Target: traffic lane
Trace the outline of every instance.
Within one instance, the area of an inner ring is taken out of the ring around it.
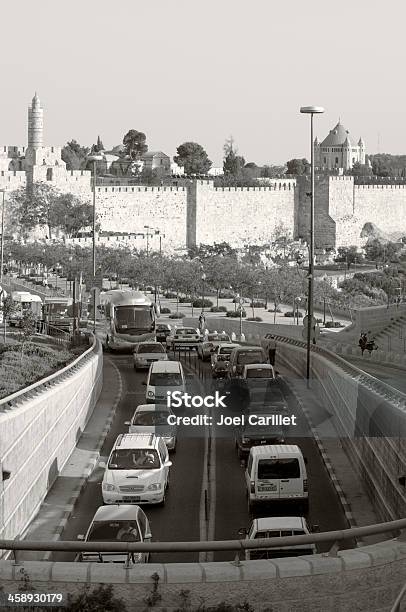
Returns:
[[[190,437],[188,427],[179,427],[178,432],[177,452],[170,455],[173,464],[170,470],[170,482],[166,504],[162,509],[147,505],[143,507],[151,523],[152,541],[189,541],[200,540],[199,517],[201,488],[203,470],[204,442],[202,437]],[[123,394],[107,437],[101,451],[101,457],[106,460],[119,433],[125,433],[128,429],[124,422],[130,420],[136,407],[145,402],[145,387],[141,384],[146,378],[146,372],[135,372],[133,368],[132,356],[112,353],[110,357],[120,370],[123,382]],[[74,510],[60,538],[66,541],[75,541],[78,534],[85,534],[98,507],[103,505],[101,487],[104,471],[102,467],[97,467],[89,479],[75,506]],[[198,553],[186,553],[158,554],[154,555],[155,562],[194,562],[198,560]],[[72,561],[75,557],[75,553],[55,553],[52,558],[57,561]],[[182,520],[187,513],[188,521]],[[192,381],[192,393],[194,381]]]
[[[345,515],[333,484],[330,479],[306,418],[289,386],[289,379],[292,375],[287,368],[280,367],[281,378],[278,384],[288,405],[288,414],[296,417],[297,427],[291,427],[285,439],[289,443],[298,445],[307,461],[307,470],[309,489],[309,512],[306,518],[310,527],[317,525],[321,532],[349,528]],[[240,527],[248,527],[251,520],[248,510],[244,473],[244,468],[237,456],[234,438],[236,428],[216,427],[216,539],[222,540],[236,538]],[[301,515],[303,511],[295,504],[277,502],[255,509],[255,516],[270,516]],[[209,364],[197,364],[207,390],[213,389]],[[228,408],[221,410],[223,414],[235,416],[242,411],[231,401]],[[215,560],[230,560],[232,553],[216,553]],[[355,543],[352,539],[341,543],[340,548],[353,548]],[[318,552],[326,552],[332,546],[328,543],[318,545]],[[214,387],[227,391],[227,383],[217,381]],[[300,436],[293,434],[300,431]]]

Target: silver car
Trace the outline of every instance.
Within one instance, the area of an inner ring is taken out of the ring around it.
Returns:
[[[152,535],[148,519],[142,509],[138,505],[119,504],[115,505],[105,505],[98,508],[93,518],[86,535],[78,535],[77,539],[86,542],[146,542],[151,541]],[[76,561],[107,563],[126,563],[128,554],[124,552],[101,552],[82,552],[76,557]],[[130,564],[145,563],[149,562],[149,552],[132,552],[129,557]]]
[[[204,339],[198,346],[197,350],[198,354],[198,358],[204,361],[210,360],[211,356],[220,345],[231,342],[230,338],[227,334],[213,333],[209,333]]]
[[[137,407],[131,420],[124,423],[129,427],[129,433],[152,433],[164,439],[169,452],[176,452],[177,434],[177,426],[169,424],[167,420],[175,415],[172,410],[164,404],[142,404]]]
[[[163,361],[168,360],[168,356],[164,347],[160,342],[141,342],[136,347],[133,354],[134,366],[134,370],[148,369],[153,362],[158,361]]]

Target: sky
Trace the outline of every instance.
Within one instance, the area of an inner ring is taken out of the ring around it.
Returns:
[[[200,0],[121,0],[117,2],[102,0],[22,0],[2,4],[2,51],[0,61],[2,92],[0,120],[0,143],[26,145],[27,108],[36,90],[44,108],[44,140],[47,145],[62,145],[73,138],[84,145],[92,145],[99,133],[106,148],[119,144],[129,128],[146,133],[149,150],[161,150],[172,157],[181,142],[195,141],[203,146],[215,166],[222,165],[224,141],[232,135],[240,155],[258,164],[281,164],[294,157],[309,157],[309,118],[299,113],[300,106],[313,104],[325,107],[325,114],[315,117],[315,135],[323,139],[340,119],[354,140],[364,137],[367,152],[406,153],[406,88],[404,76],[406,3],[401,0],[342,0],[334,4],[325,0],[284,0]]]

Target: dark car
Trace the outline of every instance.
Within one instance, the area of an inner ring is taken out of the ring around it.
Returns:
[[[156,329],[156,338],[157,342],[164,342],[166,341],[166,337],[170,334],[171,330],[171,328],[169,324],[157,324]]]
[[[229,378],[241,377],[245,366],[251,364],[267,364],[268,360],[267,356],[263,348],[251,346],[239,346],[234,348],[230,356],[230,363],[228,373]]]
[[[283,426],[275,425],[276,426],[268,425],[250,424],[248,419],[250,415],[246,415],[246,421],[244,425],[236,429],[235,440],[235,444],[239,458],[246,458],[253,446],[266,445],[274,445],[283,444],[285,441],[285,430]],[[273,416],[278,416],[273,413],[268,413],[262,412],[257,417],[270,418]]]

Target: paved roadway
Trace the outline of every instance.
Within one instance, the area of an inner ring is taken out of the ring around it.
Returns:
[[[144,507],[150,521],[154,541],[190,541],[204,539],[236,539],[239,528],[249,525],[250,520],[246,498],[243,467],[237,457],[232,427],[225,429],[214,427],[211,451],[205,454],[205,440],[209,428],[193,428],[184,426],[179,429],[177,453],[170,455],[174,465],[170,468],[170,488],[164,508]],[[309,483],[310,507],[308,521],[310,525],[317,524],[322,532],[348,527],[337,497],[313,438],[306,432],[302,438],[291,438],[290,442],[299,445],[308,461],[307,467]],[[102,462],[106,460],[118,434],[128,431],[123,421],[129,420],[138,404],[145,402],[145,387],[141,384],[146,378],[146,374],[134,371],[131,354],[113,354],[111,358],[120,370],[123,380],[123,395],[110,431],[101,452]],[[61,536],[61,540],[76,540],[77,535],[85,533],[97,508],[103,504],[101,492],[102,468],[96,468],[75,507],[74,512]],[[213,390],[209,364],[199,362],[194,353],[188,358],[181,358],[188,372],[194,372],[194,377],[188,380],[189,391],[196,394],[211,394]],[[205,558],[199,553],[158,553],[153,555],[153,562],[191,562],[213,559],[210,555]],[[306,431],[306,421],[288,387],[284,384],[284,394],[289,403],[291,412],[297,415],[298,421]],[[52,559],[60,561],[72,561],[75,555],[68,553],[55,553]],[[204,488],[211,500],[209,516],[205,517],[204,506]],[[230,560],[234,557],[232,552],[214,554],[214,560]],[[299,513],[293,508],[278,508],[273,512],[279,515]],[[289,380],[289,372],[278,366],[285,380]],[[210,478],[206,481],[208,457],[211,462]],[[201,413],[202,409],[188,408],[187,414]],[[328,551],[329,545],[320,546],[320,552]],[[351,547],[354,542],[347,542],[342,547]]]
[[[397,389],[406,394],[406,370],[395,366],[383,364],[367,360],[362,358],[346,356],[345,359],[360,369],[370,374],[376,378]]]

